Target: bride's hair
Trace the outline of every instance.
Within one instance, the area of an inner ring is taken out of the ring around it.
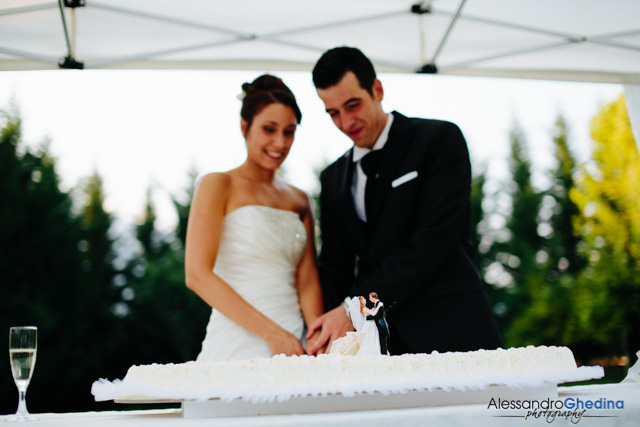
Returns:
[[[299,125],[301,122],[302,115],[297,103],[294,94],[284,83],[280,78],[267,74],[257,77],[252,83],[243,83],[242,88],[243,94],[241,116],[247,123],[249,128],[251,125],[254,117],[262,111],[266,106],[275,103],[280,103],[292,109]]]
[[[360,312],[364,314],[364,309],[366,305],[366,301],[364,297],[360,296],[358,297],[360,304]]]

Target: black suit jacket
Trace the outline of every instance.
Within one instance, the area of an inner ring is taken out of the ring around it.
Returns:
[[[375,314],[366,316],[366,320],[372,320],[384,330],[384,335],[388,337],[390,333],[388,326],[388,323],[386,319],[386,315],[384,305],[381,301],[377,301],[373,308],[374,310],[378,308]]]
[[[365,295],[374,290],[384,302],[392,338],[389,343],[390,353],[444,351],[467,351],[482,348],[496,348],[502,344],[481,280],[471,259],[469,206],[471,173],[468,150],[463,135],[457,126],[449,122],[412,118],[393,112],[394,117],[375,187],[376,201],[365,225],[357,217],[351,192],[354,166],[351,149],[321,173],[320,217],[322,246],[319,258],[319,270],[327,310],[336,307],[346,296]]]

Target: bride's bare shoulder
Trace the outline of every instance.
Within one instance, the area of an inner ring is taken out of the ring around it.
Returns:
[[[198,179],[196,186],[196,194],[200,193],[206,195],[216,194],[219,195],[227,195],[232,187],[232,177],[226,172],[216,172],[212,173],[209,173],[202,176]]]
[[[293,206],[293,210],[297,211],[302,217],[304,217],[311,212],[311,199],[309,195],[304,191],[290,184],[282,182],[286,187],[288,196],[292,202]]]

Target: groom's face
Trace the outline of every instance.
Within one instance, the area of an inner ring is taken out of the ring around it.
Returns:
[[[330,115],[336,126],[353,141],[356,146],[367,148],[371,148],[386,125],[387,117],[382,108],[381,103],[383,96],[382,86],[379,80],[375,79],[372,90],[373,94],[362,88],[355,74],[349,71],[336,85],[323,89],[317,89],[318,94],[324,103],[326,110]]]

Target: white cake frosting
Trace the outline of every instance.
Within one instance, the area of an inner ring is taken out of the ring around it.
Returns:
[[[316,356],[278,356],[248,360],[216,362],[191,362],[176,364],[131,366],[123,380],[123,384],[143,384],[154,388],[195,394],[207,392],[211,395],[238,396],[257,395],[285,390],[292,395],[300,395],[307,391],[327,393],[342,392],[346,390],[393,390],[395,385],[420,388],[420,384],[455,383],[470,383],[483,378],[499,378],[505,376],[522,376],[571,372],[577,369],[572,351],[565,347],[530,347],[477,351],[422,354],[407,354],[399,356],[348,356],[332,354]]]

